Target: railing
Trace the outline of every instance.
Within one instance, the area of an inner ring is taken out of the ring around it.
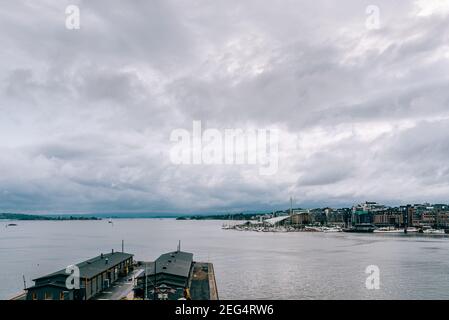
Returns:
[[[24,292],[20,292],[22,293],[19,293],[9,299],[10,300],[26,300],[26,294],[28,293]]]

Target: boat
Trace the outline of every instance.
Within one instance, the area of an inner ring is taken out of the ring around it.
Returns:
[[[322,230],[325,233],[331,233],[338,232],[342,232],[342,229],[338,227],[323,227]]]
[[[223,223],[222,228],[222,229],[227,230],[231,229],[235,229],[235,225],[234,225],[230,222],[233,222],[233,217],[231,214],[230,217],[228,221],[228,224]]]
[[[422,233],[427,234],[445,234],[445,230],[443,229],[427,229],[422,231],[424,232]]]
[[[376,229],[372,232],[377,233],[403,233],[404,231],[405,230],[396,228],[388,227],[382,227],[377,229]]]
[[[10,224],[6,224],[5,227],[16,226],[18,225],[15,223],[8,223]]]
[[[315,227],[305,226],[304,229],[304,231],[309,232],[322,232],[323,230],[319,227]]]
[[[374,232],[375,228],[372,224],[358,224],[354,226],[349,228],[343,229],[344,232],[357,233],[370,233]]]

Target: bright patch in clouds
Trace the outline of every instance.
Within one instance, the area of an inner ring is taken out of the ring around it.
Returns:
[[[415,4],[415,13],[419,16],[428,16],[436,14],[437,15],[447,15],[449,12],[449,0],[418,0]]]

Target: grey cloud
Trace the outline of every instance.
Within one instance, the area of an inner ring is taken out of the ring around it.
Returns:
[[[303,173],[298,182],[299,187],[300,186],[330,185],[347,178],[354,174],[357,167],[346,157],[339,157],[334,155],[321,152],[315,154],[303,164],[298,166]]]
[[[381,10],[382,28],[372,32],[365,28],[365,4],[352,0],[339,1],[322,0],[313,2],[285,0],[261,4],[258,0],[236,1],[211,1],[74,1],[3,1],[0,16],[0,34],[3,49],[0,54],[0,210],[23,211],[143,211],[212,212],[285,207],[290,195],[302,206],[346,205],[370,199],[391,203],[397,201],[446,201],[449,195],[447,156],[449,96],[447,88],[449,64],[447,15],[414,16],[415,1],[409,0],[394,5],[388,1],[377,1]],[[291,139],[281,140],[278,173],[270,177],[259,176],[254,166],[176,166],[169,161],[171,131],[178,128],[191,130],[192,120],[202,120],[206,127],[229,128],[281,128]],[[75,32],[64,28],[64,11],[67,4],[78,4],[81,10],[81,29]],[[302,139],[298,146],[294,137]]]

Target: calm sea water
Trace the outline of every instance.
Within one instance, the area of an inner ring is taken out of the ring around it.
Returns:
[[[23,289],[22,275],[26,276],[28,286],[32,284],[31,279],[57,270],[113,249],[121,250],[121,239],[125,239],[125,251],[135,254],[136,260],[153,260],[163,253],[176,249],[178,240],[182,240],[182,249],[193,253],[196,261],[211,261],[214,265],[220,299],[449,299],[449,237],[443,236],[325,233],[264,233],[221,230],[221,221],[178,221],[170,219],[119,219],[110,224],[106,221],[19,221],[17,227],[0,227],[0,299],[6,299]],[[365,286],[365,268],[369,265],[377,265],[380,269],[380,290],[367,290]]]

